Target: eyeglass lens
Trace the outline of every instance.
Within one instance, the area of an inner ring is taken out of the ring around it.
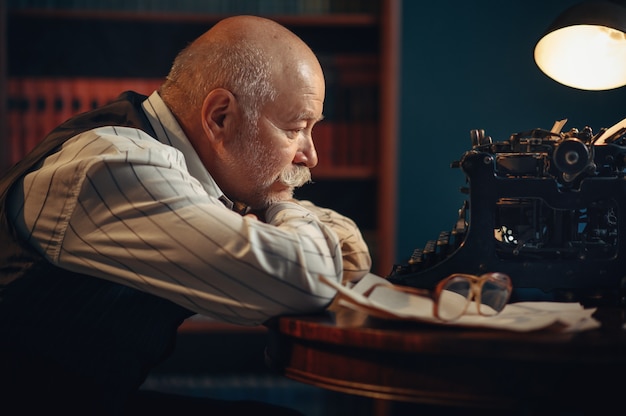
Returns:
[[[465,313],[469,306],[472,310],[477,301],[481,301],[477,309],[479,314],[487,316],[497,315],[505,307],[509,297],[509,291],[507,286],[507,282],[496,274],[487,276],[484,281],[474,282],[465,276],[454,276],[449,279],[443,287],[438,299],[437,312],[438,317],[443,320],[455,320]],[[475,283],[480,291],[479,293],[473,293],[472,287]]]

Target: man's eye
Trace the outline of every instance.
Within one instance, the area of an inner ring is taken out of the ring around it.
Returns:
[[[305,128],[295,128],[297,129],[293,129],[289,130],[289,136],[293,138],[296,138],[305,131]]]

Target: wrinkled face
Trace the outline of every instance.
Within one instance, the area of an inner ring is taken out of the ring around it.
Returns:
[[[279,94],[278,98],[262,107],[259,120],[249,120],[239,124],[231,149],[231,171],[238,176],[237,192],[230,196],[257,209],[266,207],[271,203],[292,198],[294,189],[310,181],[310,169],[317,165],[317,156],[312,137],[312,130],[315,123],[321,119],[325,87],[322,73],[316,68],[312,69],[306,65],[301,65],[292,77],[281,77],[277,82]]]

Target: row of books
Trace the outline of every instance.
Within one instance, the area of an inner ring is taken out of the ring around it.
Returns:
[[[323,121],[314,127],[313,137],[318,157],[318,174],[322,169],[324,176],[355,176],[353,172],[364,172],[366,177],[374,174],[377,166],[378,132],[378,123],[374,121],[358,121],[335,122]],[[364,176],[359,173],[358,176]]]
[[[378,116],[378,73],[376,61],[366,56],[347,57],[320,59],[327,75],[327,87],[324,114],[325,119],[314,128],[314,136],[321,167],[374,166],[376,159],[376,151]],[[10,160],[13,164],[29,151],[54,128],[72,116],[108,103],[124,91],[131,90],[148,95],[158,88],[164,79],[136,78],[70,78],[10,77],[7,83],[7,113]]]
[[[13,9],[43,9],[66,10],[111,11],[156,12],[197,12],[219,14],[238,14],[242,13],[284,15],[320,14],[339,13],[376,13],[379,9],[379,0],[373,0],[8,0],[8,8]]]
[[[325,121],[320,122],[314,129],[314,138],[319,160],[318,168],[368,168],[372,174],[377,164],[379,106],[380,74],[378,56],[363,54],[352,55],[332,55],[319,57],[324,71],[326,82],[326,98],[324,108]]]
[[[10,163],[14,163],[29,151],[54,128],[72,116],[89,110],[105,104],[113,100],[123,91],[131,90],[148,95],[162,83],[161,79],[142,79],[137,78],[119,79],[97,78],[58,78],[10,77],[7,82],[7,125],[10,154]]]

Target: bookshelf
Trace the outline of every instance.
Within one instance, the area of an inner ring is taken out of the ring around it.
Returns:
[[[2,66],[0,118],[2,122],[0,171],[4,171],[24,154],[54,126],[73,114],[106,102],[127,88],[148,94],[161,82],[177,52],[221,18],[235,14],[257,14],[271,18],[288,27],[306,41],[320,58],[327,80],[327,95],[324,120],[314,130],[314,138],[320,157],[319,165],[313,171],[314,185],[304,187],[295,195],[335,209],[353,218],[362,229],[373,255],[373,271],[385,275],[391,270],[395,244],[395,185],[398,41],[400,0],[246,0],[236,1],[166,0],[120,1],[88,0],[69,2],[61,0],[9,0],[0,4],[0,17],[4,23],[0,48],[0,62]]]

